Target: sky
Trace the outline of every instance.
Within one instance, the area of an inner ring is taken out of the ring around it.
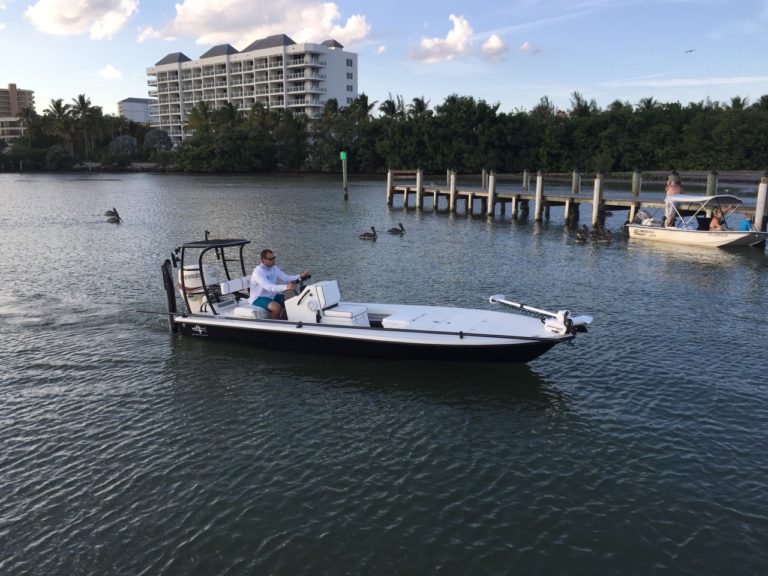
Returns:
[[[358,90],[377,106],[388,98],[402,97],[406,104],[423,97],[433,109],[452,93],[499,105],[499,112],[530,111],[545,96],[559,109],[569,110],[574,92],[604,108],[617,100],[635,105],[644,98],[684,104],[709,100],[728,104],[736,96],[753,102],[768,93],[768,0],[477,0],[473,2],[448,0],[391,0],[387,2],[292,0],[23,0],[0,0],[0,88],[14,82],[18,88],[34,90],[38,113],[46,109],[53,98],[70,102],[83,93],[108,114],[117,114],[117,102],[128,97],[148,98],[147,69],[171,52],[182,52],[194,60],[213,46],[227,43],[240,50],[258,38],[284,33],[297,42],[321,42],[333,38],[358,56]]]

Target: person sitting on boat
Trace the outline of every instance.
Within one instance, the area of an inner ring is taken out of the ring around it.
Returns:
[[[275,263],[276,257],[273,251],[265,248],[260,255],[261,262],[253,271],[250,281],[250,302],[251,306],[263,308],[269,312],[271,319],[279,319],[284,316],[283,308],[284,304],[284,297],[283,293],[287,290],[296,290],[296,281],[308,279],[311,275],[309,271],[305,271],[300,274],[285,274]],[[286,284],[278,284],[282,281]]]
[[[738,231],[751,231],[755,229],[752,223],[752,216],[749,214],[744,214],[743,219],[739,226]]]
[[[711,218],[709,226],[709,231],[719,231],[726,230],[727,228],[724,223],[722,211],[719,209],[715,209]]]
[[[665,226],[668,227],[674,226],[676,216],[676,212],[672,202],[669,199],[670,196],[677,194],[682,194],[683,190],[682,185],[678,182],[672,181],[667,184],[665,191],[667,197],[665,201]]]

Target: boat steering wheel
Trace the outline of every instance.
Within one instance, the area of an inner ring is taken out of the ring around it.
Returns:
[[[311,274],[308,274],[305,278],[301,278],[301,275],[297,284],[298,293],[300,294],[305,288],[305,282],[311,278]]]

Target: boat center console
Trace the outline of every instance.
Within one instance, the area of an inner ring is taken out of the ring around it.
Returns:
[[[285,306],[288,320],[294,322],[314,323],[345,326],[370,326],[367,307],[361,304],[345,303],[340,302],[340,291],[336,280],[327,280],[308,285],[299,295],[285,301]]]

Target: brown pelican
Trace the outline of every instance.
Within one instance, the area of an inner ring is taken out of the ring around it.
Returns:
[[[588,240],[589,236],[589,231],[586,225],[582,225],[582,228],[577,228],[574,234],[575,242],[580,243],[584,243]]]
[[[375,241],[377,238],[377,234],[375,230],[375,227],[371,226],[371,232],[365,232],[361,234],[360,234],[359,238],[365,240],[371,240]]]
[[[405,234],[405,228],[404,228],[402,223],[397,224],[400,227],[394,227],[389,229],[387,233],[394,235],[399,235],[401,236]]]
[[[113,207],[112,209],[105,212],[105,216],[107,216],[107,222],[112,223],[119,223],[123,220],[119,215],[118,211]]]

